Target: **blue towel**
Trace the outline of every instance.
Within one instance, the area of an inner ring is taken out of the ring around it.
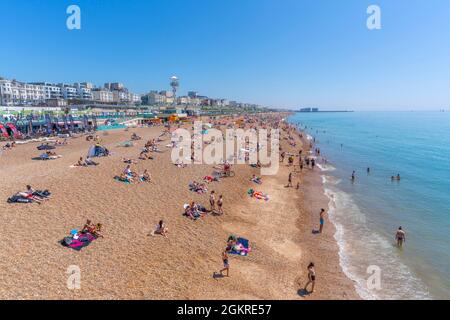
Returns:
[[[237,245],[241,244],[244,248],[249,249],[249,240],[248,240],[244,238],[238,238],[236,243]],[[229,252],[231,254],[245,256],[249,255],[248,254],[243,252],[240,252],[233,250]]]

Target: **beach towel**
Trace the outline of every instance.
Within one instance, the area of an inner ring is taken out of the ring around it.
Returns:
[[[60,242],[63,246],[74,249],[74,250],[79,251],[83,248],[88,246],[90,244],[96,239],[92,234],[86,233],[84,234],[80,234],[78,239],[74,239],[71,237],[66,237]]]
[[[7,202],[10,203],[29,203],[34,202],[31,199],[22,197],[23,196],[15,195],[7,199]]]
[[[229,253],[235,255],[248,256],[248,255],[251,250],[251,249],[249,245],[249,240],[248,240],[244,238],[238,238],[236,244]],[[237,246],[238,246],[243,250],[235,250],[236,245]]]
[[[247,194],[254,198],[261,200],[261,199],[267,201],[269,200],[269,196],[268,195],[263,193],[264,192],[256,191],[252,190],[254,189],[249,189],[247,192]]]
[[[134,145],[135,144],[131,141],[126,141],[118,145],[120,147],[133,147]]]
[[[125,180],[118,176],[116,176],[113,178],[117,181],[127,184],[131,184],[131,182],[127,180]]]
[[[56,148],[55,146],[47,145],[41,145],[36,148],[41,151],[44,150],[52,150]]]

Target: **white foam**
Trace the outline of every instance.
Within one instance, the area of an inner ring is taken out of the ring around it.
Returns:
[[[316,165],[320,170],[325,172],[328,171],[332,171],[336,170],[336,168],[329,164],[324,164],[316,163]]]
[[[366,215],[360,209],[349,194],[337,189],[334,184],[329,182],[331,177],[321,176],[325,186],[325,194],[329,200],[329,217],[336,230],[334,237],[339,247],[340,264],[347,277],[354,281],[356,290],[361,298],[370,300],[377,299],[431,299],[430,294],[422,282],[414,276],[407,266],[401,262],[396,251],[391,242],[381,235],[369,228]],[[370,276],[366,271],[370,265],[375,265],[381,268],[381,284],[382,290],[371,289],[367,288],[367,280]]]

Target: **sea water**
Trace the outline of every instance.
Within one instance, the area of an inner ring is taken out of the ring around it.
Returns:
[[[354,281],[358,293],[365,299],[450,299],[450,112],[355,112],[351,113],[297,113],[289,118],[289,122],[299,125],[317,145],[327,162],[319,161],[325,192],[330,200],[329,219],[337,226],[335,236],[340,248],[340,261],[345,273]],[[395,231],[400,225],[406,231],[406,242],[402,250],[395,246]],[[381,284],[378,288],[371,277],[375,269],[380,271]],[[392,181],[391,176],[401,175],[401,181]],[[357,171],[354,183],[351,179],[352,170]]]

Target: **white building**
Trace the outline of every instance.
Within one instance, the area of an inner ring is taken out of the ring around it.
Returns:
[[[63,98],[67,100],[71,100],[76,99],[78,98],[77,89],[75,86],[66,84],[59,84],[59,86],[61,89],[61,93]]]
[[[113,98],[113,102],[118,103],[127,103],[131,100],[129,100],[129,95],[127,92],[123,91],[114,90],[113,92],[112,90]]]
[[[165,103],[166,103],[166,96],[159,93],[155,91],[151,91],[147,96],[147,103],[150,105],[161,105]]]
[[[133,93],[129,93],[129,101],[133,104],[140,104],[141,102],[141,95]]]
[[[92,90],[93,86],[92,84],[84,82],[85,83],[75,83],[74,86],[76,89],[76,91],[78,99],[83,100],[93,100]]]
[[[57,85],[52,83],[46,82],[37,82],[35,83],[31,83],[31,84],[40,86],[43,88],[44,94],[44,100],[53,99],[58,99],[62,98],[61,90],[60,86]]]
[[[96,101],[106,103],[110,103],[114,102],[113,92],[110,91],[106,89],[93,89],[92,92],[93,100]]]
[[[15,80],[0,79],[0,105],[8,106],[19,105],[36,105],[42,103],[45,99],[44,88],[40,85],[23,83]]]

